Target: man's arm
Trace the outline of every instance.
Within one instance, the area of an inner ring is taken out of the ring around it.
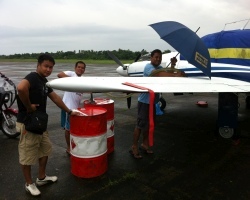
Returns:
[[[57,74],[57,77],[59,78],[70,77],[63,72],[61,72]]]
[[[70,110],[64,103],[59,95],[57,95],[54,91],[50,93],[49,93],[48,97],[60,108],[66,112],[69,113],[70,111]]]
[[[60,108],[66,112],[70,115],[78,115],[81,114],[77,111],[73,111],[66,106],[59,95],[57,95],[54,91],[50,93],[49,93],[48,97]]]
[[[186,76],[185,72],[182,71],[177,69],[169,68],[163,68],[161,69],[153,70],[151,74],[150,75],[150,76],[159,77],[186,77]]]
[[[32,112],[36,110],[36,106],[39,106],[35,104],[31,104],[29,97],[29,92],[30,84],[28,80],[24,79],[18,84],[17,88],[18,94],[18,95],[20,99],[26,108],[27,110],[27,112]]]
[[[175,68],[177,61],[176,57],[174,57],[170,59],[171,63],[171,67],[169,68],[163,68],[155,70],[152,71],[150,75],[150,76],[161,77],[184,77],[186,76],[185,72],[184,72],[180,70]]]

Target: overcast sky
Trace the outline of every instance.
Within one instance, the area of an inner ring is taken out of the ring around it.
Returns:
[[[128,49],[134,51],[140,51],[143,49],[150,51],[156,48],[163,50],[172,49],[167,43],[160,39],[157,33],[148,25],[154,23],[165,21],[176,21],[182,23],[195,32],[199,26],[200,28],[197,34],[201,37],[207,34],[220,31],[224,29],[225,24],[250,18],[250,5],[249,0],[147,0],[0,0],[0,55],[6,55],[18,53],[32,53],[65,51],[92,50],[96,51],[103,50],[109,50]],[[240,22],[226,25],[225,30],[242,28],[247,21]],[[250,21],[246,28],[250,29]]]

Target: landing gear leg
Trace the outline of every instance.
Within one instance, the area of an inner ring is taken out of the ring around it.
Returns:
[[[159,102],[161,111],[163,111],[165,109],[166,105],[166,100],[162,97],[160,97]]]
[[[250,96],[247,96],[245,100],[246,102],[246,109],[250,109]]]
[[[236,141],[239,137],[240,131],[238,121],[238,98],[237,94],[233,93],[219,93],[218,112],[218,119],[217,124],[218,132],[222,138],[230,138]]]

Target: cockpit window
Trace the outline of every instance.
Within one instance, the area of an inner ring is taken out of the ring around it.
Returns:
[[[150,58],[151,54],[150,53],[142,55],[140,59],[138,60],[141,61],[150,61]]]

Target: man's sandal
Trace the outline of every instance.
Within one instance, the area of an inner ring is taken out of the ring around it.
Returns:
[[[130,155],[134,157],[133,158],[137,159],[141,159],[143,157],[138,153],[139,154],[135,154],[134,155],[133,150],[129,150]]]
[[[153,154],[154,152],[149,148],[146,149],[143,145],[140,145],[139,148],[143,153],[148,154]]]

